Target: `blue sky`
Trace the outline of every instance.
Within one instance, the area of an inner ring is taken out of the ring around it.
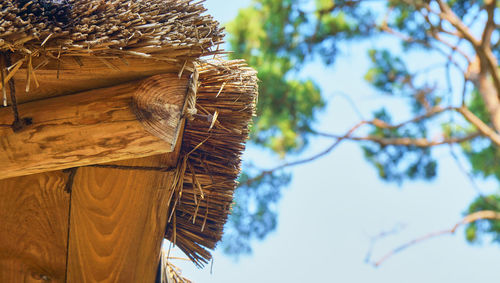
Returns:
[[[292,169],[293,181],[285,191],[279,205],[279,221],[277,230],[263,241],[254,243],[254,253],[236,261],[217,250],[214,253],[213,273],[209,266],[200,270],[189,262],[173,261],[183,270],[183,275],[197,282],[380,282],[388,283],[436,282],[496,282],[498,278],[498,265],[500,261],[500,247],[487,242],[482,245],[468,245],[464,238],[463,229],[459,229],[455,235],[436,238],[414,246],[396,255],[377,269],[363,262],[370,245],[370,237],[401,224],[406,227],[396,235],[385,238],[376,243],[372,255],[377,258],[403,243],[429,232],[450,228],[459,221],[465,208],[476,195],[475,190],[450,155],[447,146],[436,150],[435,155],[439,161],[438,178],[432,182],[406,182],[401,187],[382,182],[377,176],[375,171],[363,158],[359,145],[351,143],[343,143],[329,155],[317,161]],[[337,94],[342,93],[349,94],[367,118],[372,110],[382,105],[401,108],[399,117],[405,117],[405,107],[392,100],[376,98],[373,90],[361,80],[368,67],[366,52],[371,42],[344,47],[345,53],[337,59],[335,66],[327,68],[319,63],[310,64],[301,72],[304,77],[314,77],[321,87],[328,102],[327,108],[321,113],[317,127],[321,131],[341,134],[360,120],[348,102]],[[247,6],[251,1],[238,1],[208,0],[204,3],[210,14],[223,23],[235,17],[239,8]],[[308,156],[321,151],[330,145],[332,141],[321,139],[313,139],[308,149],[300,156]],[[250,148],[246,155],[267,165],[280,163],[258,149]],[[477,182],[483,191],[492,192],[499,186],[491,180]]]

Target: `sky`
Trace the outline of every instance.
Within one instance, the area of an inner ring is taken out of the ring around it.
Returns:
[[[364,160],[360,146],[353,143],[341,143],[333,152],[321,159],[292,169],[293,179],[289,187],[284,190],[279,206],[278,228],[262,241],[253,243],[253,253],[236,260],[223,254],[220,250],[215,249],[213,266],[198,269],[192,263],[174,259],[174,264],[180,267],[184,276],[196,282],[382,282],[386,283],[497,282],[500,259],[500,246],[486,242],[481,245],[470,245],[465,240],[463,229],[459,229],[455,235],[442,236],[413,246],[395,255],[377,268],[364,262],[373,236],[400,226],[404,227],[398,233],[377,241],[372,250],[373,259],[377,259],[401,244],[431,232],[450,228],[459,221],[468,205],[477,194],[470,182],[449,154],[448,146],[435,151],[435,156],[439,161],[438,177],[432,182],[407,182],[400,186],[383,182],[378,177],[374,168]],[[316,61],[308,65],[300,74],[305,77],[313,77],[319,84],[328,102],[327,108],[319,115],[317,127],[319,131],[342,134],[360,120],[349,102],[339,94],[347,94],[356,104],[363,115],[369,116],[372,110],[382,105],[400,107],[399,117],[405,117],[405,106],[391,100],[376,98],[374,90],[363,81],[364,72],[369,67],[366,51],[372,42],[346,46],[333,67],[326,67]],[[209,13],[222,23],[228,22],[237,15],[238,9],[249,5],[250,1],[207,0],[205,4]],[[281,161],[270,158],[268,153],[256,148],[249,148],[245,155],[271,167]],[[332,141],[323,139],[313,139],[309,147],[301,156],[310,156],[328,147]],[[496,191],[498,186],[493,180],[478,181],[481,190],[486,193]],[[177,250],[172,255],[183,256]]]

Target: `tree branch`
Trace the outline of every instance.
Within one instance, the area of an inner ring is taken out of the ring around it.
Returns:
[[[465,72],[458,62],[454,58],[450,56],[443,50],[436,45],[425,41],[415,39],[409,36],[395,30],[390,27],[384,22],[379,28],[380,30],[392,35],[393,35],[402,40],[409,43],[417,43],[427,47],[431,47],[438,52],[445,56],[449,62],[450,62],[459,70],[463,73]],[[452,52],[457,52],[464,57],[466,61],[470,62],[469,56],[462,50],[457,46],[451,44],[447,42],[442,39],[437,35],[433,35],[434,39],[452,50]]]
[[[485,48],[489,47],[491,41],[491,37],[496,25],[494,20],[494,16],[496,5],[496,1],[494,0],[486,0],[485,3],[485,9],[487,13],[488,16],[486,24],[483,31],[482,36],[481,44],[483,48]]]
[[[382,145],[397,145],[406,146],[429,147],[447,144],[459,143],[476,138],[480,133],[484,135],[487,130],[461,137],[450,138],[439,141],[433,141],[425,139],[397,138],[360,137],[352,137],[352,134],[363,125],[371,125],[385,129],[396,129],[410,123],[414,123],[434,116],[449,110],[457,110],[457,108],[451,107],[441,107],[437,106],[432,108],[426,113],[395,125],[391,125],[379,119],[375,119],[370,121],[363,120],[354,126],[341,136],[328,134],[317,132],[312,132],[315,134],[335,138],[336,140],[333,144],[323,151],[310,157],[292,162],[287,162],[274,168],[261,171],[258,175],[239,184],[239,186],[246,186],[263,177],[279,170],[307,163],[313,161],[326,155],[332,151],[342,140],[367,141],[377,142]]]
[[[374,249],[375,245],[379,240],[398,233],[405,228],[406,225],[400,223],[396,225],[390,230],[383,231],[374,236],[370,236],[370,243],[369,247],[365,256],[365,261],[366,263],[370,263],[371,261],[373,249]]]
[[[409,120],[393,125],[388,124],[381,120],[377,119],[375,119],[371,121],[366,122],[366,123],[374,125],[380,128],[387,129],[396,129],[401,127],[407,124],[413,123],[430,118],[439,114],[450,110],[454,110],[454,108],[452,107],[442,107],[436,106],[431,108],[425,113],[425,114],[417,116]]]
[[[440,8],[441,13],[435,13],[442,19],[449,22],[461,35],[475,47],[480,45],[479,41],[475,38],[467,26],[460,20],[446,3],[441,0],[436,0]],[[432,12],[431,8],[427,9]]]
[[[485,196],[479,187],[474,178],[473,173],[469,170],[466,169],[462,164],[458,156],[454,151],[453,149],[453,145],[450,145],[450,153],[453,158],[455,161],[459,169],[469,180],[473,188],[481,199],[486,203],[497,210],[500,210],[499,206],[496,202]]]
[[[383,263],[388,259],[394,255],[414,245],[427,240],[440,236],[450,234],[454,234],[455,232],[460,226],[481,220],[489,219],[492,220],[500,220],[500,213],[496,211],[487,210],[485,211],[480,211],[472,213],[464,217],[461,221],[457,223],[450,229],[433,232],[423,236],[410,241],[400,246],[389,252],[383,256],[378,260],[372,263],[376,267],[380,266]]]
[[[445,144],[459,143],[477,137],[480,133],[474,133],[464,137],[445,139],[441,141],[430,141],[426,139],[394,138],[390,139],[370,137],[352,137],[352,134],[363,125],[371,125],[385,129],[396,129],[410,123],[414,123],[434,116],[449,110],[457,110],[453,107],[444,107],[435,106],[426,113],[395,125],[389,124],[379,119],[374,119],[370,121],[363,120],[354,126],[343,135],[341,136],[326,134],[318,132],[312,132],[315,134],[324,136],[333,137],[337,139],[333,144],[323,151],[310,157],[292,162],[287,162],[274,168],[261,171],[258,175],[243,182],[238,186],[246,186],[261,178],[274,172],[285,168],[299,165],[313,161],[329,153],[343,140],[364,140],[376,142],[389,145],[390,144],[406,146],[428,147]]]
[[[494,128],[498,132],[500,132],[500,99],[498,95],[498,92],[493,82],[489,79],[488,74],[488,68],[484,64],[485,59],[478,56],[474,62],[468,66],[468,70],[465,77],[471,81],[478,90],[480,95],[484,102],[486,109],[488,112]]]
[[[454,26],[473,47],[480,61],[480,69],[479,73],[485,77],[487,73],[491,74],[496,92],[496,96],[500,99],[500,77],[497,60],[491,50],[491,34],[495,28],[494,17],[494,11],[496,6],[496,2],[492,0],[486,1],[486,8],[488,15],[488,19],[483,31],[483,35],[480,41],[475,38],[467,26],[460,20],[446,3],[441,0],[436,0],[439,5],[441,12],[437,15],[442,19],[447,21]],[[495,109],[499,107],[498,105],[494,105]],[[495,126],[497,131],[500,131],[500,129]]]
[[[324,156],[331,152],[334,148],[340,144],[340,142],[352,135],[354,132],[362,126],[368,123],[367,121],[361,121],[346,132],[346,134],[340,137],[331,145],[325,150],[319,153],[307,158],[291,162],[287,162],[272,169],[264,170],[256,176],[244,182],[239,184],[240,187],[249,185],[255,181],[267,175],[271,174],[276,171],[289,167],[291,167],[299,165],[313,161]]]
[[[476,138],[481,135],[490,139],[495,145],[500,146],[500,136],[491,128],[464,106],[460,107],[447,107],[443,108],[437,106],[432,108],[426,113],[401,123],[395,125],[391,125],[381,120],[377,119],[369,121],[364,120],[355,125],[342,136],[318,132],[313,132],[318,135],[337,139],[334,143],[325,150],[319,153],[307,158],[291,162],[287,162],[274,168],[262,171],[256,176],[240,184],[240,186],[246,186],[259,179],[276,171],[310,162],[322,157],[332,151],[342,140],[363,141],[375,142],[383,146],[391,145],[423,147],[422,148],[449,144],[461,143]],[[390,138],[384,138],[371,136],[361,137],[353,137],[352,134],[363,125],[373,125],[380,128],[387,129],[396,129],[410,123],[414,123],[431,117],[449,110],[453,110],[461,114],[464,118],[478,129],[478,131],[462,137],[456,137],[446,138],[438,141],[434,140],[430,140],[423,138],[410,138],[406,137]]]
[[[498,134],[491,128],[475,115],[467,108],[463,106],[461,107],[454,108],[458,113],[462,114],[463,117],[477,128],[482,135],[488,137],[495,145],[500,147],[500,135]]]
[[[478,132],[461,137],[455,137],[451,138],[443,139],[439,141],[431,140],[424,138],[410,138],[406,137],[394,138],[384,138],[372,136],[358,137],[344,137],[344,139],[355,141],[367,141],[376,143],[382,146],[394,145],[397,146],[413,146],[423,148],[425,148],[442,145],[460,143],[476,138],[482,134]],[[319,135],[327,137],[336,138],[341,138],[335,135],[323,133],[316,133]]]
[[[457,45],[454,45],[448,42],[441,37],[440,38],[439,34],[436,34],[432,37],[434,38],[442,44],[446,46],[452,50],[452,55],[455,51],[456,52],[463,56],[469,64],[472,62],[472,61],[468,54],[466,53],[458,47],[458,43]],[[448,58],[451,62],[452,57],[448,55]]]

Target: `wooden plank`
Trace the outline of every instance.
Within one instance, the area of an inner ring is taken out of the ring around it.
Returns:
[[[66,181],[68,174],[60,172],[47,173],[8,179],[0,181],[0,282],[40,282],[44,281],[57,282],[64,282],[66,266],[69,201],[69,194],[64,191]]]
[[[38,84],[38,88],[33,77],[31,79],[31,84],[28,92],[26,92],[27,77],[26,62],[16,73],[14,77],[17,100],[22,103],[58,96],[67,95],[88,90],[107,87],[128,82],[147,78],[154,75],[166,73],[178,73],[183,63],[157,61],[150,58],[146,59],[131,58],[125,59],[112,58],[102,59],[91,56],[81,56],[77,57],[64,57],[59,61],[53,60],[49,61],[48,66],[44,58],[33,58],[33,66],[45,65],[41,68],[37,69],[34,73]],[[13,59],[14,63],[18,59]]]
[[[72,194],[68,275],[68,282],[153,282],[158,261],[159,251],[165,228],[168,209],[168,201],[171,173],[148,172],[101,168],[80,168],[76,176]],[[124,165],[135,166],[170,165],[164,160],[152,163],[145,163],[135,160],[120,163]]]
[[[87,167],[78,169],[73,186],[72,193],[68,274],[68,282],[154,282],[161,246],[165,231],[169,206],[168,202],[173,172],[167,173],[148,171],[102,168],[91,168]],[[147,158],[117,162],[113,165],[132,166],[152,166],[171,167],[176,165],[180,146],[179,141],[176,152]]]
[[[181,111],[184,101],[187,85],[187,78],[178,79],[177,74],[163,74],[141,81],[129,83],[107,88],[94,90],[72,95],[31,102],[19,105],[19,110],[23,117],[31,117],[34,123],[16,134],[9,127],[0,127],[0,167],[2,171],[0,179],[68,168],[155,155],[172,151],[178,135]],[[166,99],[161,101],[168,110],[161,114],[168,120],[161,139],[151,134],[138,120],[133,109],[133,95],[151,82]],[[0,124],[12,124],[11,109],[3,108],[0,112]],[[168,117],[167,112],[172,114]]]

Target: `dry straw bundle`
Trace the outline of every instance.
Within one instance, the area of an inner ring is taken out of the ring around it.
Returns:
[[[173,191],[171,206],[174,210],[170,215],[167,227],[167,238],[180,247],[192,261],[199,265],[204,265],[211,257],[210,253],[203,247],[213,249],[216,243],[221,239],[223,227],[227,219],[233,199],[233,192],[237,185],[236,179],[240,171],[240,157],[245,147],[244,143],[248,137],[250,121],[255,114],[255,104],[258,92],[256,72],[250,68],[241,59],[232,61],[215,61],[202,63],[199,69],[199,83],[196,106],[199,117],[204,115],[206,119],[197,118],[191,121],[187,121],[184,132],[181,159],[177,167],[177,175],[178,181]]]

